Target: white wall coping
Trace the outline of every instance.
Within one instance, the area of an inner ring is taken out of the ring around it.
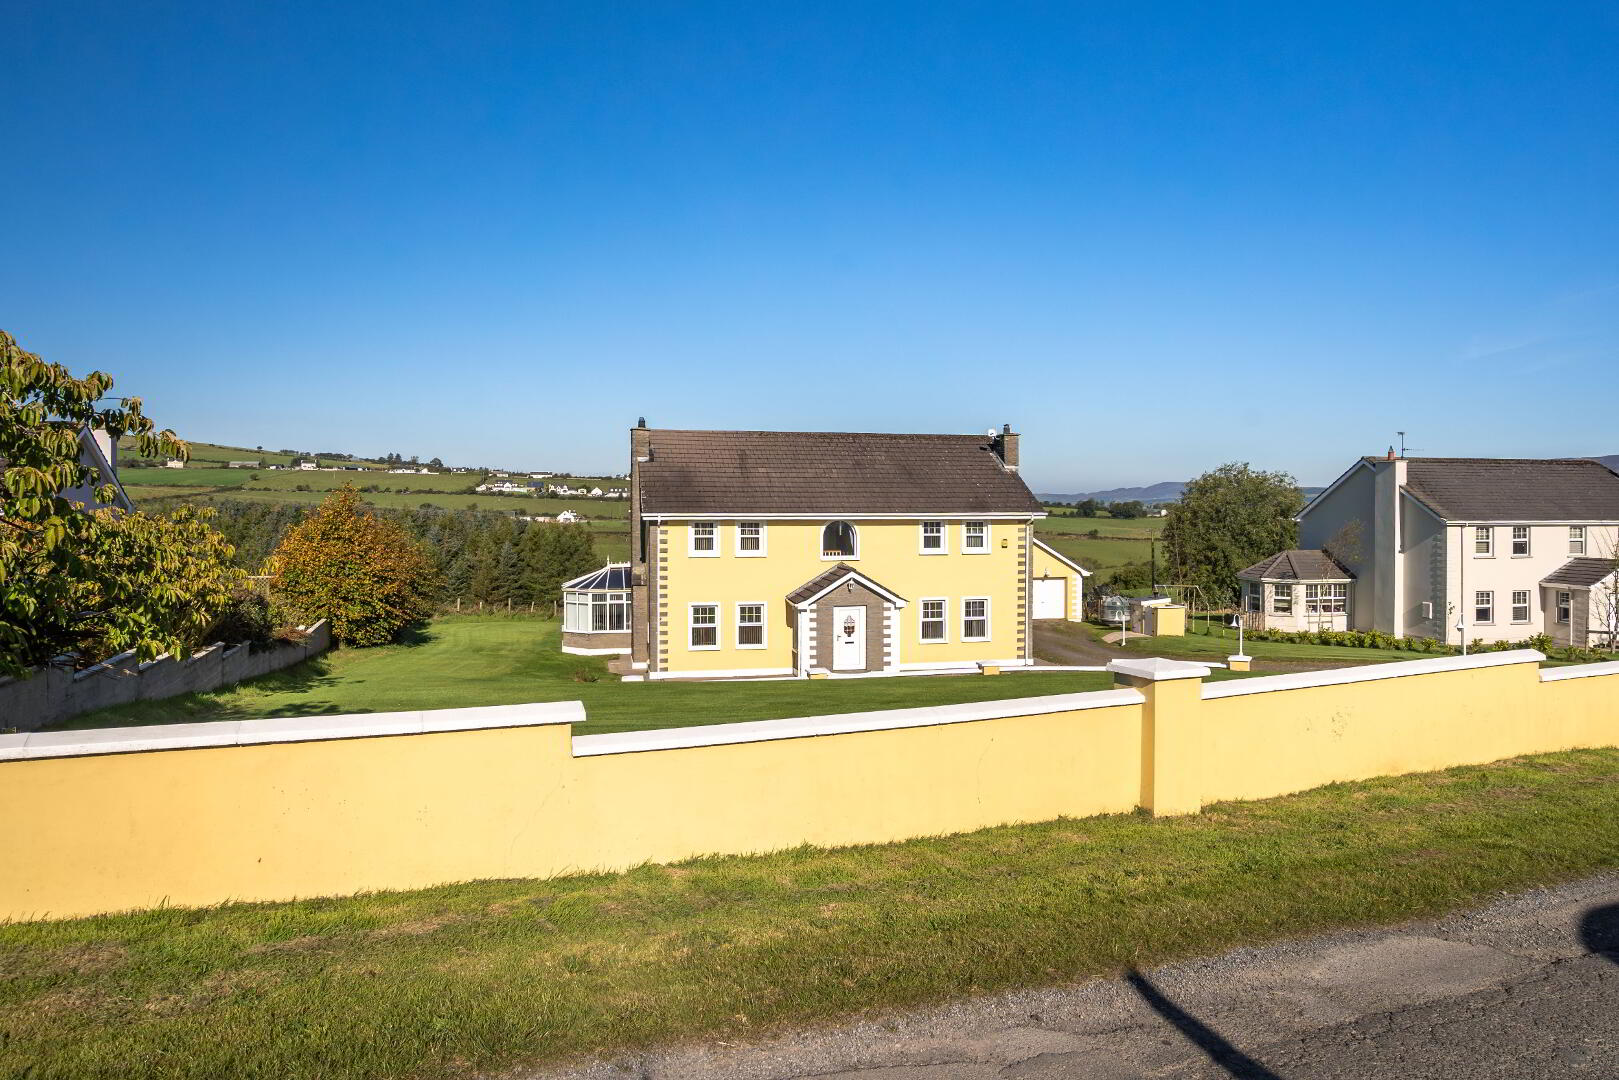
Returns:
[[[811,737],[943,725],[1033,715],[1142,704],[1146,698],[1136,689],[1121,689],[914,708],[595,735],[574,735],[573,756],[581,757],[793,739]]]
[[[1533,648],[1368,665],[1345,668],[1247,678],[1204,685],[1201,695],[1204,700],[1278,691],[1340,685],[1419,675],[1488,668],[1544,661],[1544,655]]]
[[[1594,663],[1579,664],[1563,667],[1541,669],[1540,678],[1542,682],[1557,681],[1609,675],[1619,675],[1619,660]]]
[[[1203,678],[1210,674],[1211,664],[1151,657],[1142,659],[1120,659],[1109,662],[1106,666],[1106,670],[1113,673],[1150,681],[1161,681],[1188,678]]]
[[[154,751],[226,747],[533,726],[582,723],[586,718],[582,701],[570,701],[423,711],[268,718],[252,720],[59,731],[42,731],[0,736],[0,761],[8,761]]]

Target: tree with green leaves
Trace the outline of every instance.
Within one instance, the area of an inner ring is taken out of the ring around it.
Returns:
[[[1272,554],[1294,547],[1297,541],[1296,517],[1304,503],[1294,477],[1284,473],[1254,471],[1247,463],[1229,463],[1189,481],[1179,502],[1170,509],[1162,540],[1169,568],[1176,583],[1198,585],[1212,603],[1233,603],[1237,597],[1237,572]]]
[[[418,543],[397,521],[380,518],[367,510],[353,486],[345,484],[285,534],[269,560],[273,596],[291,618],[306,623],[329,619],[334,638],[345,645],[371,646],[389,643],[404,629],[428,617],[438,584],[434,564]]]
[[[105,432],[109,439],[133,438],[139,455],[186,458],[188,449],[170,430],[159,431],[142,413],[140,398],[123,398],[110,408],[103,405],[115,380],[99,370],[80,380],[63,367],[23,350],[9,333],[0,330],[0,585],[0,674],[21,677],[57,657],[96,644],[116,651],[133,650],[142,661],[185,647],[177,627],[184,624],[196,598],[166,576],[173,568],[165,559],[151,565],[124,564],[112,570],[103,557],[105,545],[115,542],[115,515],[95,514],[65,493],[88,489],[92,503],[113,504],[119,495],[114,485],[96,485],[95,471],[84,459],[81,440],[87,432]],[[117,598],[145,594],[133,607]]]

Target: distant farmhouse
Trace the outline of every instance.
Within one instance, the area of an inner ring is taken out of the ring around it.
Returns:
[[[985,435],[653,430],[643,424],[631,430],[630,514],[632,562],[605,566],[564,585],[563,650],[578,654],[623,653],[646,678],[846,677],[960,671],[1033,664],[1031,623],[1035,617],[1080,620],[1084,571],[1033,538],[1033,523],[1046,514],[1019,474],[1019,436],[1008,428]]]
[[[1471,640],[1516,641],[1545,632],[1555,643],[1611,647],[1619,638],[1619,585],[1615,559],[1619,533],[1619,476],[1600,462],[1582,459],[1403,458],[1362,458],[1305,507],[1299,517],[1300,549],[1278,553],[1240,572],[1244,617],[1253,625],[1286,629],[1377,629],[1397,636],[1434,638],[1456,644]]]

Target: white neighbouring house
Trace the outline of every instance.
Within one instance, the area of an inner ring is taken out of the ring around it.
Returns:
[[[1599,462],[1582,459],[1398,458],[1360,458],[1299,514],[1299,546],[1241,571],[1243,612],[1249,625],[1280,629],[1376,629],[1401,637],[1435,638],[1451,643],[1517,641],[1545,632],[1558,644],[1611,647],[1619,636],[1619,576],[1615,572],[1619,541],[1619,475]]]

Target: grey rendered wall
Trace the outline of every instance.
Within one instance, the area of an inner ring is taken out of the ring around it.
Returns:
[[[0,730],[31,731],[100,709],[142,700],[157,700],[181,694],[211,690],[280,670],[326,651],[332,645],[329,625],[324,619],[309,628],[303,642],[281,642],[256,654],[246,645],[212,645],[183,660],[166,655],[144,664],[136,664],[128,653],[81,671],[59,668],[41,669],[28,679],[0,682]]]
[[[1335,551],[1335,555],[1355,574],[1351,603],[1351,624],[1354,629],[1374,629],[1377,577],[1374,557],[1375,531],[1375,481],[1373,469],[1357,467],[1333,492],[1313,504],[1300,520],[1298,546],[1302,549],[1319,549],[1331,546],[1334,539],[1342,536],[1347,528],[1358,522],[1359,542],[1357,551]]]

